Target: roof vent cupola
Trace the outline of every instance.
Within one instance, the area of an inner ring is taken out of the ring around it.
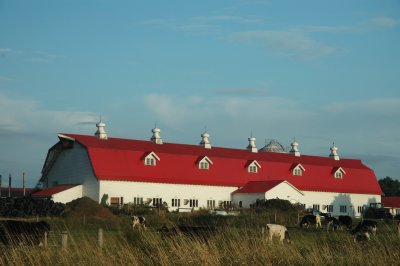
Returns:
[[[336,147],[334,143],[333,142],[333,146],[330,149],[331,153],[330,153],[329,157],[334,159],[335,160],[339,160],[339,156],[337,152],[338,148]]]
[[[107,134],[107,132],[106,134],[104,127],[105,129],[106,124],[102,122],[101,118],[100,121],[96,124],[97,130],[94,135],[100,139],[108,139]]]
[[[252,152],[256,153],[258,152],[255,141],[256,141],[256,138],[251,135],[248,139],[249,143],[247,147],[247,151],[248,150]]]
[[[211,143],[210,145],[209,139],[210,135],[205,131],[205,132],[201,134],[202,139],[200,143],[200,146],[205,147],[203,148],[211,149]]]
[[[151,137],[151,141],[157,144],[163,144],[162,137],[161,139],[160,132],[161,130],[159,128],[155,127],[156,128],[152,129],[153,136]]]
[[[290,153],[295,155],[296,156],[300,156],[300,151],[298,149],[299,144],[297,143],[295,139],[294,139],[292,143],[291,142],[291,147],[292,147],[290,151]]]

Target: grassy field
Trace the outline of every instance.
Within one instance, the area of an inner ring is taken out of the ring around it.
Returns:
[[[275,221],[275,213],[260,213],[250,212],[237,217],[213,217],[203,213],[193,214],[168,214],[147,216],[150,228],[146,231],[132,231],[129,227],[129,217],[122,217],[111,220],[105,220],[93,218],[79,219],[46,219],[52,226],[47,248],[39,247],[22,246],[10,247],[0,246],[1,264],[6,265],[400,265],[400,240],[393,222],[379,222],[377,235],[373,237],[371,241],[364,243],[354,243],[352,234],[345,231],[331,232],[321,229],[300,229],[297,224],[297,215],[287,216],[283,214],[277,214],[277,223],[286,224],[289,230],[293,244],[281,244],[277,241],[269,242],[262,233],[261,226]],[[177,224],[194,225],[208,225],[217,227],[217,233],[209,239],[206,243],[183,236],[179,236],[166,240],[162,240],[156,229],[165,224],[170,227]],[[98,244],[97,234],[100,227],[104,231],[104,241],[102,249]],[[63,231],[68,233],[68,244],[66,249],[62,249],[61,242]]]

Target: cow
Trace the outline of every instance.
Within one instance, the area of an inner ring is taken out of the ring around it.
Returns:
[[[374,235],[376,234],[377,228],[377,222],[372,220],[363,220],[359,222],[359,223],[352,231],[353,234],[363,233],[366,232],[371,233]]]
[[[41,246],[45,237],[50,231],[50,225],[46,221],[32,222],[21,221],[11,220],[0,221],[0,241],[5,245],[14,245],[18,244],[23,245],[30,245]]]
[[[359,232],[355,235],[354,240],[355,243],[359,242],[363,242],[371,240],[370,239],[370,234],[367,232]]]
[[[352,228],[352,218],[350,216],[346,215],[342,215],[338,217],[339,226],[342,228],[343,227],[347,229],[345,230],[351,230]]]
[[[332,227],[334,231],[339,227],[339,220],[337,218],[329,216],[325,216],[326,226],[327,226],[327,230],[328,232],[331,225],[334,226]]]
[[[291,243],[289,233],[286,227],[282,225],[276,224],[267,224],[266,226],[268,237],[269,240],[272,241],[273,237],[278,237],[281,244],[282,242],[282,245],[284,240],[285,240],[289,243]]]
[[[161,237],[164,241],[164,239],[173,237],[178,235],[178,232],[176,228],[174,227],[173,226],[170,230],[166,225],[163,225],[161,228],[157,229],[157,231],[160,235],[161,233]]]
[[[310,224],[314,225],[315,223],[316,227],[316,228],[321,227],[321,216],[319,214],[315,215],[308,214],[303,217],[300,223],[300,227],[306,226],[308,228]]]
[[[141,216],[138,216],[132,215],[130,220],[130,224],[133,230],[137,226],[140,231],[142,227],[143,229],[146,230],[147,230],[147,225],[145,217]]]
[[[339,216],[338,218],[329,216],[325,216],[325,220],[327,223],[327,230],[329,231],[330,226],[333,225],[333,230],[335,230],[339,228],[341,229],[345,228],[346,230],[350,230],[352,227],[352,218],[349,216]]]

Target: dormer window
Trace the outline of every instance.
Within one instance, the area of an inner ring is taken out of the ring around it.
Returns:
[[[302,175],[305,170],[305,169],[299,162],[298,164],[294,164],[291,168],[292,170],[292,174],[295,176],[302,176]]]
[[[209,169],[209,163],[207,162],[200,162],[199,168],[202,169]]]
[[[336,179],[342,179],[344,175],[345,174],[346,174],[344,170],[342,170],[344,169],[340,167],[336,167],[332,170],[333,176]]]
[[[150,165],[155,166],[156,164],[155,158],[146,158],[145,165]]]
[[[248,173],[256,173],[259,171],[257,170],[261,168],[261,165],[255,160],[250,160],[252,161],[248,161],[246,165]]]
[[[210,167],[210,163],[212,166],[213,162],[206,156],[202,156],[204,157],[200,157],[198,161],[197,160],[198,168],[204,170],[208,170]]]
[[[144,162],[144,165],[149,166],[156,166],[158,160],[159,162],[160,160],[160,158],[153,152],[149,152],[151,153],[146,153],[143,158]]]

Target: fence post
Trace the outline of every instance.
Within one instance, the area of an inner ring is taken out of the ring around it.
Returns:
[[[44,248],[47,248],[48,240],[48,234],[46,231],[44,234],[44,244],[43,242]]]
[[[277,216],[277,212],[275,210],[274,218],[274,222],[276,225]]]
[[[62,234],[62,250],[66,250],[67,248],[68,236],[67,231],[63,231]]]
[[[400,221],[398,221],[397,225],[398,235],[400,239]]]
[[[101,249],[103,246],[103,238],[104,240],[103,235],[103,229],[101,228],[99,228],[98,233],[98,244]]]

